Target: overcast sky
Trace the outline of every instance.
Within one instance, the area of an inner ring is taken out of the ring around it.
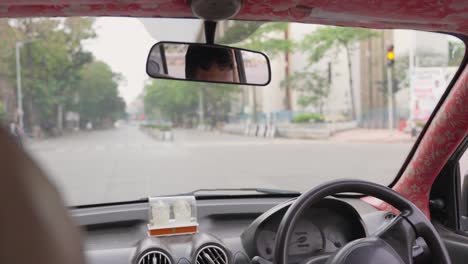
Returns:
[[[188,19],[163,19],[145,18],[103,17],[97,19],[95,23],[95,29],[98,36],[94,39],[90,40],[85,43],[85,48],[93,53],[96,59],[103,61],[111,66],[112,70],[121,74],[125,77],[126,81],[121,83],[119,87],[121,96],[126,100],[127,104],[131,103],[142,91],[144,82],[148,77],[145,71],[145,67],[147,55],[152,45],[158,41],[157,39],[171,41],[194,41],[201,22]]]
[[[142,91],[144,81],[148,78],[145,69],[146,58],[150,48],[157,41],[152,38],[143,25],[138,19],[132,18],[99,18],[95,23],[97,38],[89,41],[85,44],[86,49],[92,52],[97,60],[100,60],[110,65],[113,71],[121,74],[125,77],[126,81],[121,83],[119,90],[122,97],[126,100],[127,104],[136,98]]]

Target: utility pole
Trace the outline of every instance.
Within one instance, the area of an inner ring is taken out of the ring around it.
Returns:
[[[16,69],[17,89],[17,110],[19,121],[19,126],[22,131],[24,128],[23,114],[24,114],[23,110],[22,97],[21,75],[20,54],[20,49],[24,43],[20,42],[16,42]]]
[[[414,92],[412,84],[412,78],[414,70],[415,62],[415,49],[414,51],[415,45],[415,38],[414,33],[411,39],[411,45],[409,51],[409,70],[408,74],[409,78],[409,94],[410,92],[409,99],[410,97],[409,104],[410,113],[409,120],[409,124],[412,131],[415,131],[414,113],[413,109],[414,99]]]
[[[388,96],[387,94],[388,106],[388,125],[390,130],[392,131],[394,127],[393,112],[393,94],[392,88],[393,84],[392,79],[392,71],[391,67],[387,67],[387,88]]]
[[[373,128],[374,128],[373,124],[374,120],[373,107],[373,73],[372,68],[373,70],[372,63],[372,58],[373,60],[372,53],[372,39],[368,37],[368,54],[367,52],[368,60],[368,98],[367,107],[368,129]]]
[[[20,50],[23,46],[24,44],[29,43],[35,41],[33,40],[28,40],[24,41],[20,41],[16,42],[16,48],[15,52],[16,58],[16,68],[17,90],[17,109],[19,120],[19,125],[21,130],[25,129],[24,128],[24,118],[23,101],[21,73],[20,52]]]
[[[256,123],[257,121],[257,102],[256,87],[254,86],[251,87],[252,91],[252,111],[251,109],[252,115],[252,119],[253,123]]]
[[[289,86],[289,82],[287,82],[285,89],[285,107],[287,111],[291,111],[292,109],[292,104],[291,87]],[[290,74],[290,53],[288,49],[287,51],[285,51],[285,77],[286,81],[289,78]],[[287,42],[289,40],[289,22],[284,32],[284,38]]]
[[[200,125],[203,126],[204,124],[204,99],[203,101],[204,91],[202,87],[199,91],[199,127]]]
[[[387,50],[387,93],[388,115],[388,121],[389,131],[393,131],[394,126],[393,105],[393,81],[392,72],[394,65],[395,57],[393,44]]]

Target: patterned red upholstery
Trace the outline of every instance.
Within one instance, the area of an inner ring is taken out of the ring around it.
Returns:
[[[448,1],[432,0],[243,0],[243,7],[235,19],[258,20],[276,20],[304,22],[310,23],[368,27],[375,28],[407,28],[436,31],[468,33],[468,0],[452,0]],[[191,10],[187,4],[188,0],[47,0],[1,0],[0,5],[0,17],[37,16],[126,16],[149,17],[193,17]]]

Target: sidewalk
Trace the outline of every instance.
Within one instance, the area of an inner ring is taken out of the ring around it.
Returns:
[[[411,137],[410,133],[406,133],[396,130],[391,131],[383,129],[352,129],[354,130],[345,131],[337,133],[330,137],[329,140],[337,142],[371,142],[394,143],[403,143],[414,142],[416,138]]]

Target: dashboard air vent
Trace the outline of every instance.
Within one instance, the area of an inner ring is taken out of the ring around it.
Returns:
[[[200,249],[196,257],[196,264],[228,264],[228,260],[226,252],[221,248],[217,246],[213,245],[207,245]]]
[[[139,259],[138,264],[172,264],[172,262],[170,258],[164,253],[162,251],[156,250],[151,250],[153,251],[149,251],[142,255]]]

